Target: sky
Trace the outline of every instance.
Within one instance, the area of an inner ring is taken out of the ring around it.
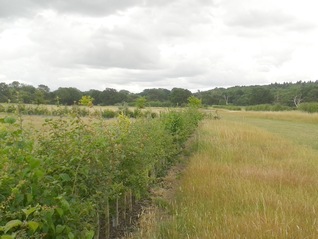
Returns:
[[[122,89],[137,93],[150,88],[162,88],[171,89],[175,87],[188,89],[193,92],[212,89],[216,87],[228,87],[240,85],[264,85],[277,82],[316,81],[318,77],[317,59],[318,55],[318,1],[312,0],[164,0],[0,0],[0,82],[10,83],[14,81],[35,86],[42,84],[47,85],[52,91],[60,87],[75,87],[83,91],[91,89],[103,90],[107,88]]]

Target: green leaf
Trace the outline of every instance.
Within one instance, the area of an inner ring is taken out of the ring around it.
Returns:
[[[69,210],[70,209],[70,205],[69,205],[68,201],[63,198],[60,200],[62,208],[65,210]]]
[[[68,238],[70,239],[74,239],[75,237],[73,233],[71,232],[68,233]]]
[[[93,239],[94,238],[94,234],[95,234],[93,230],[89,230],[91,231],[86,231],[85,234],[85,239]]]
[[[27,219],[28,217],[28,216],[35,212],[37,209],[36,207],[31,207],[33,208],[26,209],[22,209],[22,210],[26,216]]]
[[[62,173],[58,176],[63,180],[61,181],[66,182],[71,181],[71,179],[69,175],[65,173]]]
[[[61,218],[64,214],[64,210],[61,208],[57,208],[55,209],[56,211],[59,215]]]
[[[31,169],[34,169],[38,167],[41,163],[41,161],[40,160],[35,158],[31,158],[30,160],[29,158],[29,162]]]
[[[34,232],[37,230],[40,224],[38,222],[32,221],[30,221],[27,223],[30,229]]]
[[[33,200],[33,195],[29,193],[27,194],[26,195],[27,203],[31,203]]]
[[[44,174],[44,171],[43,171],[39,169],[37,169],[36,171],[35,169],[35,174],[39,179],[43,178]]]
[[[56,228],[56,234],[61,234],[64,230],[66,226],[61,225],[57,225]]]
[[[14,239],[14,237],[10,235],[2,235],[0,238],[1,239]]]
[[[20,220],[12,220],[8,222],[4,227],[4,232],[6,233],[13,228],[16,227],[20,226],[22,223]]]
[[[7,117],[4,119],[4,123],[10,124],[14,124],[16,121],[16,119],[12,117]]]

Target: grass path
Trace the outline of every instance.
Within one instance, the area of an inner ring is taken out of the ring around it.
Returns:
[[[281,135],[285,138],[290,140],[298,144],[307,146],[312,148],[318,150],[318,114],[310,114],[299,112],[238,112],[238,114],[230,114],[225,112],[224,116],[226,120],[237,121],[244,122],[264,129],[270,132]]]
[[[283,122],[273,120],[268,123],[268,119],[259,120],[248,118],[235,120],[229,116],[219,121],[207,121],[201,126],[197,136],[198,150],[192,157],[180,180],[180,184],[176,191],[176,196],[171,202],[171,215],[170,220],[159,223],[156,230],[149,238],[163,238],[167,239],[194,238],[202,239],[227,238],[318,238],[318,151],[314,149],[316,144],[305,145],[309,140],[300,145],[283,127],[293,126],[296,122]],[[300,128],[295,135],[306,138],[307,132]],[[312,131],[316,130],[316,125],[312,124]],[[277,129],[269,129],[276,124]],[[306,128],[310,130],[310,124]]]

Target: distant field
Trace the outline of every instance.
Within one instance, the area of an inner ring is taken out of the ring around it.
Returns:
[[[45,121],[46,120],[44,119],[60,117],[58,116],[46,115],[30,115],[22,114],[22,122],[24,127],[29,128],[40,129]],[[121,106],[94,106],[90,108],[88,107],[82,106],[78,106],[82,109],[85,109],[92,113],[96,111],[98,112],[106,110],[110,110],[116,112],[121,110]],[[160,114],[160,112],[167,112],[168,110],[167,108],[151,107],[152,108],[148,107],[146,108],[141,110],[142,112],[149,111],[153,112],[157,114]],[[59,108],[55,105],[37,105],[25,104],[25,107],[35,108],[38,107],[42,107],[46,108],[51,112],[52,110],[56,110]],[[8,113],[0,112],[0,119],[9,115],[18,118],[17,114],[15,113]],[[93,119],[86,116],[81,118],[85,120],[85,121],[89,122]],[[73,106],[59,106],[60,109],[63,109],[65,107],[70,110]],[[1,103],[2,106],[6,107],[10,104],[5,103]],[[129,110],[133,111],[137,108],[135,107],[129,107]],[[16,107],[15,103],[10,105],[15,105]],[[64,116],[62,117],[66,117],[68,116]]]
[[[190,238],[210,239],[229,238],[318,238],[318,132],[318,115],[293,112],[278,113],[256,112],[237,112],[219,111],[222,120],[206,120],[201,126],[196,136],[198,149],[191,157],[187,166],[181,177],[173,199],[168,200],[170,219],[159,221],[151,231],[142,230],[135,238],[165,238],[169,239]]]

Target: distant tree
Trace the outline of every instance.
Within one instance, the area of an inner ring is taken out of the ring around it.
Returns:
[[[56,97],[59,97],[59,100],[60,104],[67,105],[72,105],[80,100],[82,96],[82,92],[76,88],[71,87],[65,88],[60,87],[54,92]]]
[[[101,93],[101,91],[92,89],[86,92],[84,92],[84,95],[87,95],[93,98],[94,100],[95,105],[100,105],[102,102],[100,97]]]
[[[13,82],[9,84],[9,87],[15,89],[13,90],[18,90],[19,89],[21,84],[17,81],[13,81]]]
[[[269,89],[263,87],[257,86],[259,87],[253,87],[250,92],[249,105],[265,104],[269,104],[273,103],[274,99],[274,97],[271,93]]]
[[[48,86],[41,84],[37,86],[39,87],[37,89],[47,94],[50,92],[50,88]]]
[[[135,102],[138,97],[140,97],[140,95],[138,94],[132,93],[127,90],[122,90],[118,91],[116,96],[116,100],[115,104],[121,104],[126,103]]]
[[[200,93],[202,101],[203,104],[206,105],[214,105],[219,103],[219,98],[214,96],[216,95],[214,93],[212,90],[208,90],[210,91],[200,92]]]
[[[133,94],[126,90],[120,90],[118,93],[116,101],[118,102],[116,103],[130,102],[134,101],[135,97],[134,99]]]
[[[166,89],[159,88],[157,89],[145,89],[142,93],[141,91],[140,95],[146,97],[148,101],[158,101],[162,102],[167,101],[169,100],[170,92],[170,91]]]
[[[20,99],[19,99],[21,102],[30,104],[31,103],[35,103],[36,99],[36,88],[33,86],[32,85],[20,84],[20,87],[18,91],[19,91],[20,95]]]
[[[103,105],[113,105],[117,103],[118,103],[118,93],[116,89],[110,88],[106,88],[105,90],[101,92],[100,96],[100,100]]]
[[[36,90],[35,95],[34,103],[39,105],[40,104],[45,104],[46,100],[44,94],[44,92],[40,90]]]
[[[35,92],[35,96],[34,103],[39,104],[45,104],[50,102],[50,90],[48,86],[41,84],[39,84]]]
[[[170,97],[170,101],[175,105],[180,106],[187,104],[188,99],[192,94],[189,90],[180,88],[173,88],[171,91]]]
[[[9,91],[9,86],[5,83],[0,83],[0,102],[9,102],[7,101],[11,98],[10,89]]]
[[[315,86],[311,87],[308,91],[306,95],[306,99],[304,99],[308,102],[317,102],[318,100],[318,84]]]

